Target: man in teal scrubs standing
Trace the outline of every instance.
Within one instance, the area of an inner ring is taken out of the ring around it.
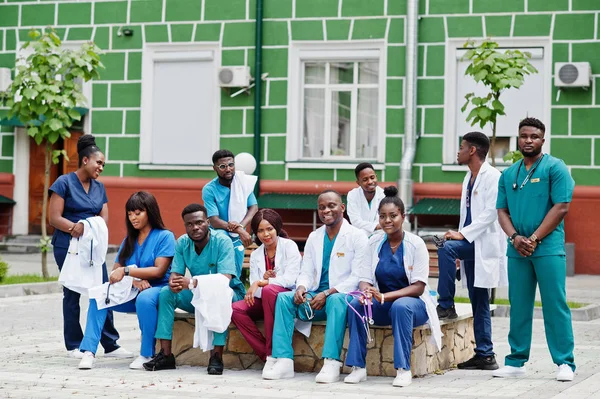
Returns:
[[[162,288],[159,296],[158,319],[155,338],[160,340],[161,350],[152,360],[143,365],[146,370],[153,371],[175,368],[175,358],[171,351],[172,335],[175,308],[179,308],[191,313],[195,311],[194,307],[191,303],[193,294],[190,288],[191,278],[185,277],[186,268],[194,276],[221,273],[231,280],[230,285],[234,292],[232,302],[243,300],[245,293],[245,287],[238,277],[234,260],[233,244],[226,234],[218,230],[210,229],[206,208],[198,204],[190,204],[181,212],[187,234],[183,235],[178,239],[172,264],[169,285]],[[222,355],[227,335],[226,331],[222,333],[214,333],[213,343],[214,348],[211,352],[208,368],[208,374],[220,375],[223,371]]]
[[[529,360],[532,334],[532,321],[536,286],[539,284],[547,343],[554,363],[558,366],[556,377],[557,381],[573,381],[575,367],[573,354],[574,344],[570,311],[566,299],[566,260],[564,226],[563,220],[568,211],[575,183],[563,161],[542,152],[545,130],[544,123],[534,118],[526,118],[519,125],[518,143],[524,158],[503,172],[499,181],[497,205],[500,225],[510,239],[510,244],[507,248],[510,310],[510,320],[509,343],[512,351],[505,359],[505,366],[493,372],[494,377],[518,377],[526,374],[525,363]]]

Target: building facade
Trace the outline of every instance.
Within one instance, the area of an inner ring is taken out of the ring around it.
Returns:
[[[257,0],[163,0],[95,1],[55,0],[34,1],[0,0],[0,67],[12,68],[30,29],[53,27],[68,47],[92,39],[104,52],[101,79],[86,85],[90,110],[81,129],[95,135],[108,160],[103,174],[113,209],[120,209],[130,192],[145,188],[159,194],[162,206],[175,231],[183,230],[177,216],[185,203],[198,200],[202,185],[214,175],[209,157],[218,148],[254,154],[255,132],[254,87],[248,91],[219,87],[220,67],[248,66],[255,77]],[[343,190],[354,186],[354,166],[361,160],[372,161],[384,182],[398,182],[405,133],[407,0],[263,0],[262,84],[259,169],[262,193],[314,193],[330,180]],[[460,136],[471,130],[460,111],[465,93],[481,90],[463,75],[466,64],[461,58],[465,40],[491,37],[503,47],[528,51],[539,73],[528,78],[522,90],[504,96],[508,116],[499,123],[498,161],[505,151],[516,149],[517,124],[525,116],[536,116],[547,125],[545,151],[565,160],[578,187],[571,213],[567,218],[567,240],[577,243],[577,272],[600,272],[592,260],[600,257],[600,247],[586,244],[595,224],[589,217],[600,196],[600,96],[595,87],[600,79],[599,1],[591,0],[423,0],[419,2],[417,72],[417,148],[412,170],[416,199],[441,192],[457,198],[466,169],[454,163]],[[13,217],[13,233],[29,233],[35,207],[30,202],[35,176],[39,174],[28,138],[18,126],[2,125],[0,135],[0,186],[4,195],[16,201]],[[555,62],[589,62],[593,76],[589,88],[558,89],[554,84]],[[118,241],[124,230],[120,214],[111,235],[111,241]]]

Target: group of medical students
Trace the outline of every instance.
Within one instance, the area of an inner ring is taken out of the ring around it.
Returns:
[[[574,375],[573,335],[565,291],[566,270],[563,219],[568,210],[574,184],[563,161],[541,152],[546,128],[539,120],[530,117],[520,122],[518,144],[524,158],[501,173],[486,162],[490,145],[487,135],[474,131],[463,136],[456,161],[469,168],[463,183],[459,230],[446,232],[438,250],[440,274],[438,284],[439,304],[428,285],[429,253],[423,238],[402,229],[407,212],[395,186],[380,188],[374,166],[361,162],[355,169],[357,187],[347,194],[347,209],[339,192],[327,190],[318,195],[317,212],[323,225],[309,235],[302,255],[287,234],[281,216],[273,209],[258,209],[254,188],[256,178],[235,170],[234,154],[227,150],[216,151],[211,160],[217,176],[202,189],[203,204],[186,205],[181,214],[186,233],[178,239],[164,226],[157,201],[152,194],[142,191],[132,194],[125,206],[127,234],[121,245],[110,275],[104,270],[103,280],[115,285],[129,275],[138,294],[131,300],[108,308],[91,299],[84,333],[79,323],[79,294],[65,287],[63,299],[64,341],[70,356],[80,359],[79,369],[90,369],[94,365],[98,344],[102,344],[105,357],[134,358],[134,354],[117,345],[119,335],[114,326],[112,311],[137,313],[142,337],[139,356],[132,361],[129,368],[153,371],[177,368],[171,347],[175,308],[193,312],[200,306],[214,306],[212,313],[232,314],[230,318],[264,364],[262,378],[272,380],[294,377],[294,350],[291,340],[295,329],[308,336],[312,321],[327,321],[322,352],[323,365],[315,380],[321,384],[340,381],[342,347],[347,327],[350,339],[344,363],[352,369],[343,382],[354,384],[367,380],[366,357],[371,325],[392,326],[394,342],[394,386],[405,387],[412,383],[410,364],[413,328],[428,323],[435,343],[441,349],[440,319],[457,318],[454,300],[457,273],[470,294],[476,344],[474,357],[458,365],[459,369],[492,370],[495,377],[525,376],[531,343],[533,304],[538,283],[542,297],[546,336],[559,381],[571,381]],[[104,155],[91,135],[84,135],[78,141],[79,167],[75,172],[60,176],[50,188],[50,222],[55,228],[53,240],[55,260],[62,269],[71,239],[85,235],[83,220],[99,216],[107,221],[108,211],[105,187],[97,179],[104,168]],[[501,369],[496,362],[491,337],[489,289],[508,284],[511,307],[509,341],[511,349]],[[223,373],[223,350],[227,337],[227,330],[208,335],[196,332],[194,340],[211,353],[207,373],[218,375]],[[260,246],[250,255],[250,285],[248,290],[240,280],[245,249],[254,241]],[[221,280],[206,280],[205,276],[216,274]],[[264,334],[255,324],[264,320]],[[203,300],[221,299],[212,303],[198,304]],[[161,350],[155,354],[156,340]],[[350,223],[343,217],[346,210]]]

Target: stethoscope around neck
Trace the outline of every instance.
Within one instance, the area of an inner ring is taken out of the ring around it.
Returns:
[[[519,187],[518,182],[518,178],[520,171],[520,170],[524,163],[524,160],[521,160],[516,174],[515,177],[512,187],[513,190],[517,190],[517,186],[520,190],[522,190],[524,186],[528,183],[532,176],[535,171],[542,160],[544,158],[545,154],[541,154],[543,155],[536,161],[523,181]]]

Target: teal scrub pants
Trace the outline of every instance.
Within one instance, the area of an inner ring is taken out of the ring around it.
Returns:
[[[158,316],[157,328],[155,335],[155,339],[172,340],[172,336],[174,320],[175,309],[178,308],[190,313],[194,313],[195,309],[191,302],[193,295],[192,291],[184,289],[179,293],[175,293],[170,290],[169,286],[164,286],[161,290],[159,295]],[[226,332],[213,334],[213,346],[225,346],[228,332]],[[233,302],[243,299],[238,297],[234,291]]]
[[[516,367],[522,367],[529,360],[532,335],[532,324],[536,287],[539,283],[547,345],[554,363],[558,365],[567,364],[575,371],[573,350],[574,346],[570,309],[567,305],[565,285],[566,279],[566,257],[561,255],[522,258],[508,257],[509,298],[510,302],[510,330],[508,338],[511,349],[511,353],[505,357],[505,365]]]
[[[273,335],[272,340],[272,356],[275,358],[285,358],[294,359],[294,353],[292,345],[292,340],[294,329],[294,319],[298,316],[303,320],[307,321],[304,308],[306,304],[298,305],[294,304],[294,297],[295,291],[283,292],[278,295],[275,310],[275,318]],[[326,304],[323,309],[314,312],[314,318],[309,321],[320,321],[327,320],[323,350],[322,351],[322,358],[334,359],[340,361],[341,354],[347,322],[347,310],[348,306],[345,300],[345,294],[339,293],[335,293],[327,297]],[[315,296],[319,292],[310,292],[306,296]]]

